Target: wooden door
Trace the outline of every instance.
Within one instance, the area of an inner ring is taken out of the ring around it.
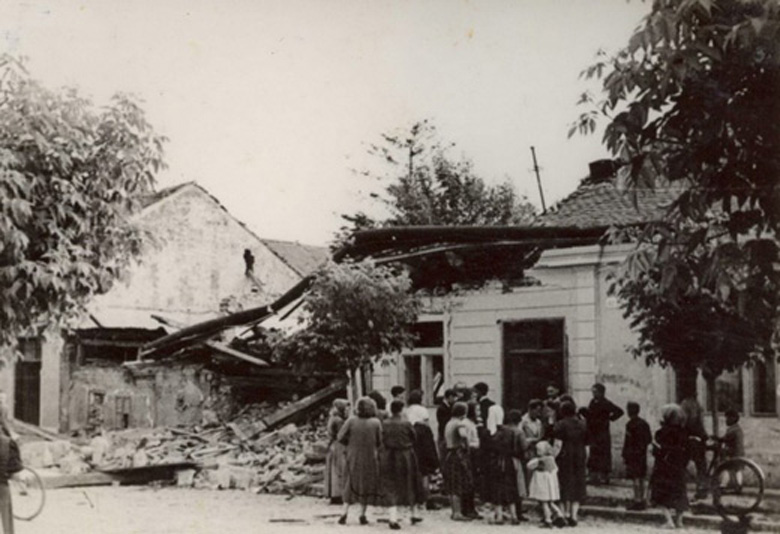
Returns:
[[[36,425],[40,425],[40,383],[41,361],[25,361],[21,360],[16,362],[15,367],[15,401],[14,414],[15,418],[28,423]]]
[[[512,322],[503,324],[503,357],[504,385],[503,403],[506,409],[519,409],[526,411],[529,400],[545,398],[547,384],[554,383],[565,391],[565,340],[563,319],[545,319]]]

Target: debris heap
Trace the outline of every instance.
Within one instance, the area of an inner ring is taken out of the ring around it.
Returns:
[[[287,403],[264,403],[247,406],[229,422],[214,422],[204,425],[181,428],[132,429],[105,433],[95,437],[87,444],[80,445],[60,441],[27,443],[22,446],[23,461],[31,467],[56,467],[65,474],[76,474],[97,471],[108,473],[177,464],[185,468],[176,471],[176,483],[182,486],[216,489],[234,488],[266,493],[317,494],[323,480],[328,440],[325,428],[327,408],[319,408],[301,426],[291,423],[269,431],[263,421],[271,415],[285,408]]]

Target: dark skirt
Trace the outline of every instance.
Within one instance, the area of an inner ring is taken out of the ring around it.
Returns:
[[[487,479],[488,499],[492,504],[503,505],[507,505],[515,503],[519,495],[517,485],[517,476],[512,456],[493,454],[491,460],[490,468]]]
[[[458,448],[456,449],[449,449],[445,458],[443,472],[444,470],[444,490],[445,494],[450,495],[461,496],[473,494],[474,490],[474,483],[469,455],[469,451],[464,448]]]
[[[424,491],[416,457],[412,448],[406,449],[386,449],[381,453],[380,468],[382,483],[383,504],[390,506],[410,506],[424,502]]]
[[[423,423],[416,423],[414,426],[416,436],[415,445],[415,453],[417,457],[419,469],[422,476],[428,476],[434,474],[440,467],[437,448],[432,431],[428,425]]]
[[[688,510],[688,502],[686,484],[686,471],[684,467],[666,462],[657,459],[653,471],[650,481],[651,498],[651,502],[656,505],[680,511]]]

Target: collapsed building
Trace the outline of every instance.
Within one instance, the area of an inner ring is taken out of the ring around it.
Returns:
[[[172,359],[139,361],[141,347],[184,326],[198,323],[276,299],[327,259],[327,248],[259,238],[232,215],[212,196],[197,183],[185,183],[146,197],[133,220],[150,235],[155,245],[149,246],[127,277],[89,303],[85,320],[65,332],[44,327],[20,340],[19,351],[23,356],[0,371],[0,382],[11,414],[18,420],[60,433],[90,432],[97,428],[116,429],[192,424],[210,413],[228,413],[235,404],[272,396],[277,391],[303,396],[327,383],[327,378],[310,377],[302,380],[215,340],[193,346]]]

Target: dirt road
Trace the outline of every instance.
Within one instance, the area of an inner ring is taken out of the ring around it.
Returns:
[[[376,520],[386,517],[381,509],[369,510],[370,526],[358,526],[356,514],[345,528],[336,524],[341,508],[327,505],[324,500],[304,497],[287,498],[278,496],[256,495],[248,492],[139,487],[100,487],[94,488],[53,490],[48,492],[46,506],[42,514],[32,522],[17,522],[16,534],[159,534],[163,533],[222,534],[261,532],[265,534],[335,534],[346,531],[356,534],[389,531],[387,524]],[[533,532],[547,532],[534,523],[515,527],[490,526],[483,523],[454,523],[448,519],[448,511],[424,512],[424,522],[412,528],[405,520],[402,529],[419,534],[471,534],[495,530]],[[657,534],[658,525],[629,525],[584,518],[579,528],[563,530],[583,534]],[[712,532],[688,529],[684,532]]]

